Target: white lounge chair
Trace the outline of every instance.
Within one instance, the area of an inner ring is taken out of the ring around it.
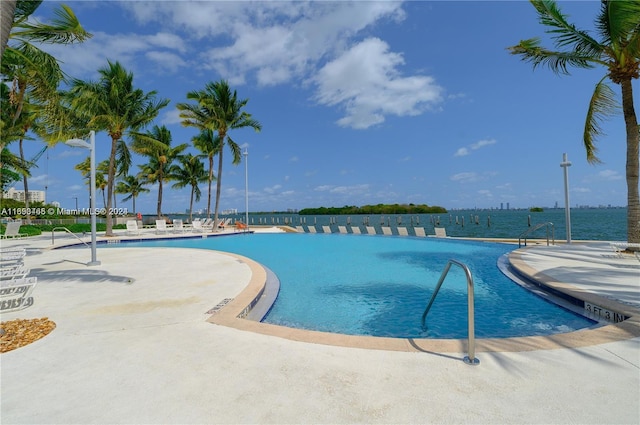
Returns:
[[[414,228],[415,234],[416,236],[421,237],[426,237],[426,233],[424,228],[422,227],[416,227]]]
[[[176,233],[183,233],[187,230],[184,228],[184,224],[182,220],[180,219],[174,219],[173,222],[173,232]]]
[[[434,228],[435,232],[435,237],[442,238],[443,238],[447,237],[446,230],[445,228],[440,227],[436,227]]]
[[[392,231],[391,227],[386,226],[382,226],[381,228],[383,233],[383,235],[392,235]]]
[[[408,231],[406,227],[397,227],[398,235],[403,236],[408,236]]]
[[[27,276],[30,270],[26,268],[22,262],[17,262],[10,265],[0,267],[0,280],[15,279],[13,280],[23,278]]]
[[[164,232],[166,234],[168,233],[168,229],[167,228],[165,219],[155,220],[156,226],[156,234],[161,234],[159,233]]]
[[[4,234],[0,235],[0,239],[5,239],[10,237],[13,238],[17,238],[22,237],[27,235],[19,233],[20,228],[21,226],[21,222],[8,222],[6,225],[5,232]]]
[[[204,233],[204,230],[202,226],[203,224],[203,222],[199,220],[194,220],[192,223],[191,231],[194,233]]]
[[[302,226],[296,226],[296,228],[297,232],[301,233],[305,233],[304,227]]]
[[[137,222],[136,220],[128,220],[126,223],[126,234],[129,235],[140,235],[141,231],[138,227]]]
[[[361,230],[359,226],[352,226],[351,228],[352,234],[361,234]]]
[[[348,233],[346,227],[347,226],[338,226],[338,232],[342,234],[346,234]]]
[[[365,234],[376,235],[376,232],[375,227],[371,226],[365,226]]]
[[[316,229],[315,225],[311,225],[313,226],[308,226],[308,229],[309,233],[317,233],[317,229]]]
[[[33,305],[34,301],[30,295],[37,283],[37,277],[26,277],[22,278],[0,281],[0,311],[4,313],[23,309],[32,305]]]
[[[330,226],[322,226],[323,232],[324,233],[332,233]]]

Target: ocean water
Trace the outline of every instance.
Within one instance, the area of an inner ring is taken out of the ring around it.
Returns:
[[[330,225],[333,232],[337,232],[337,226],[350,224],[362,226],[368,221],[369,225],[375,227],[378,233],[382,233],[380,229],[381,225],[390,226],[394,229],[399,226],[408,228],[409,235],[414,234],[411,227],[424,227],[427,233],[434,235],[434,226],[445,227],[448,236],[479,238],[508,238],[515,239],[538,224],[553,223],[552,230],[556,240],[566,240],[565,209],[547,209],[542,212],[531,212],[527,210],[457,210],[442,214],[396,215],[339,215],[335,216],[321,215],[317,216],[292,214],[249,214],[249,223],[266,225],[281,224],[312,226]],[[626,208],[604,208],[590,209],[571,209],[571,237],[573,241],[584,240],[627,241]],[[546,226],[526,236],[530,238],[546,238]],[[245,221],[244,214],[226,216]]]

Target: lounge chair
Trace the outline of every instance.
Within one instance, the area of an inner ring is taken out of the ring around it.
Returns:
[[[163,232],[166,234],[168,233],[168,230],[166,225],[166,221],[164,219],[160,219],[155,221],[156,225],[156,234],[160,234],[158,233]]]
[[[22,262],[18,262],[10,265],[0,267],[0,280],[15,279],[20,279],[26,277],[30,271],[30,270],[26,268]]]
[[[408,231],[406,227],[397,227],[398,235],[403,236],[408,236]]]
[[[323,232],[324,233],[332,233],[330,226],[322,226]]]
[[[447,237],[446,230],[445,228],[440,227],[436,227],[434,228],[435,232],[435,237],[442,238],[443,238]]]
[[[12,249],[4,249],[0,250],[0,263],[18,262],[22,262],[26,254],[26,250],[23,248],[14,248]]]
[[[365,234],[376,235],[376,232],[375,227],[371,226],[365,226]]]
[[[308,226],[308,229],[309,233],[317,233],[317,229],[316,229],[315,225],[310,225],[312,226]]]
[[[137,222],[136,220],[128,220],[126,223],[126,235],[140,235],[141,231],[138,227]]]
[[[392,231],[391,227],[386,226],[382,226],[381,228],[383,233],[383,235],[392,235]]]
[[[248,229],[248,226],[244,223],[241,221],[236,221],[235,226],[237,230],[244,230]]]
[[[6,239],[10,237],[13,238],[17,238],[22,237],[27,235],[19,233],[20,228],[21,226],[21,222],[9,222],[6,224],[5,233],[1,235],[0,234],[0,239]]]
[[[346,227],[347,226],[338,226],[338,232],[342,234],[346,234],[348,233]]]
[[[296,229],[298,233],[305,233],[304,227],[302,226],[296,226]]]
[[[415,234],[416,236],[421,237],[426,237],[426,233],[424,228],[422,227],[416,227],[414,228]]]
[[[203,222],[199,220],[195,220],[192,222],[192,226],[191,228],[192,232],[199,233],[204,233]]]
[[[352,234],[361,234],[361,230],[359,226],[352,226],[351,228]]]
[[[23,278],[0,281],[0,311],[4,313],[23,309],[32,305],[33,305],[34,301],[30,295],[37,283],[37,277],[23,277]]]
[[[173,222],[173,232],[176,233],[181,232],[179,233],[183,233],[187,230],[184,227],[183,221],[180,219],[174,219]]]

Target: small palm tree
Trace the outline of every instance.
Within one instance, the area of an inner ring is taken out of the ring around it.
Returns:
[[[602,119],[616,111],[618,105],[613,90],[606,82],[607,78],[621,87],[622,99],[622,108],[626,129],[627,154],[626,167],[626,176],[628,192],[627,218],[628,242],[640,243],[639,148],[640,134],[634,106],[631,80],[640,78],[640,0],[610,1],[602,1],[596,21],[596,27],[599,39],[593,38],[588,32],[578,29],[567,20],[554,0],[530,0],[537,11],[540,23],[548,27],[557,50],[550,50],[541,46],[538,38],[523,40],[518,44],[509,48],[510,52],[533,64],[534,68],[540,65],[547,65],[554,73],[569,74],[568,67],[589,68],[602,65],[607,71],[605,75],[596,85],[588,107],[583,137],[588,163],[598,163],[595,142],[597,137],[602,134],[600,123]]]
[[[142,181],[138,176],[126,175],[116,184],[115,192],[119,194],[126,194],[127,196],[121,200],[125,202],[131,199],[132,200],[133,214],[136,215],[136,198],[141,194],[150,192],[150,190],[145,187]]]
[[[201,191],[198,184],[208,180],[208,176],[203,164],[199,157],[191,154],[186,155],[181,155],[179,158],[180,165],[175,164],[170,171],[171,179],[175,181],[171,188],[181,189],[187,186],[191,186],[189,213],[189,221],[192,222],[192,217],[194,198],[196,202],[200,201],[201,195]]]
[[[208,160],[208,187],[207,210],[207,218],[210,218],[211,203],[212,185],[213,180],[215,179],[213,167],[213,162],[214,156],[220,152],[222,146],[220,137],[213,131],[209,129],[203,129],[198,135],[193,137],[192,141],[194,145]]]
[[[163,184],[171,179],[171,175],[170,171],[173,162],[189,145],[183,144],[171,148],[171,132],[164,126],[159,127],[156,124],[151,130],[145,133],[136,133],[132,134],[133,140],[131,147],[136,152],[149,158],[149,163],[139,166],[141,170],[140,173],[143,183],[158,183],[157,217],[162,218],[161,206],[162,204]]]
[[[233,164],[239,164],[241,160],[241,150],[238,144],[228,135],[231,130],[250,127],[257,131],[261,131],[261,124],[248,113],[241,110],[248,104],[248,99],[238,99],[236,90],[232,92],[226,80],[222,80],[218,82],[211,82],[206,85],[204,90],[192,91],[187,94],[187,99],[196,103],[177,103],[177,108],[181,111],[182,125],[195,127],[201,130],[209,130],[216,131],[220,138],[219,160],[214,220],[217,224],[221,189],[224,145],[228,146],[233,156]]]
[[[74,80],[70,90],[66,95],[68,106],[78,114],[77,120],[86,122],[86,129],[106,130],[111,139],[111,149],[109,158],[108,179],[108,194],[106,236],[113,236],[113,224],[111,218],[111,210],[117,164],[116,164],[118,145],[118,141],[130,133],[134,133],[151,123],[160,110],[170,102],[165,99],[155,102],[156,91],[145,93],[133,86],[133,74],[128,72],[117,62],[113,63],[109,61],[106,67],[99,69],[100,79],[96,82],[87,82],[79,80]]]

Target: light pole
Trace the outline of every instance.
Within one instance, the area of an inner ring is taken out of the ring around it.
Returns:
[[[249,226],[248,219],[248,149],[245,147],[243,154],[245,158],[245,218],[247,229],[248,231],[248,224]]]
[[[570,209],[569,197],[568,182],[568,167],[572,165],[567,159],[567,154],[563,152],[563,161],[560,165],[564,170],[564,182],[565,204],[565,210],[566,232],[566,239],[568,244],[572,243],[571,242],[571,232]]]
[[[74,197],[75,201],[75,207],[76,213],[77,215],[78,207],[78,197]]]
[[[95,195],[96,187],[96,176],[95,153],[95,132],[90,130],[90,143],[78,138],[71,139],[66,141],[65,144],[74,147],[79,147],[91,150],[90,151],[90,204],[91,226],[91,261],[86,265],[91,266],[102,264],[97,260],[96,227],[96,193]]]

